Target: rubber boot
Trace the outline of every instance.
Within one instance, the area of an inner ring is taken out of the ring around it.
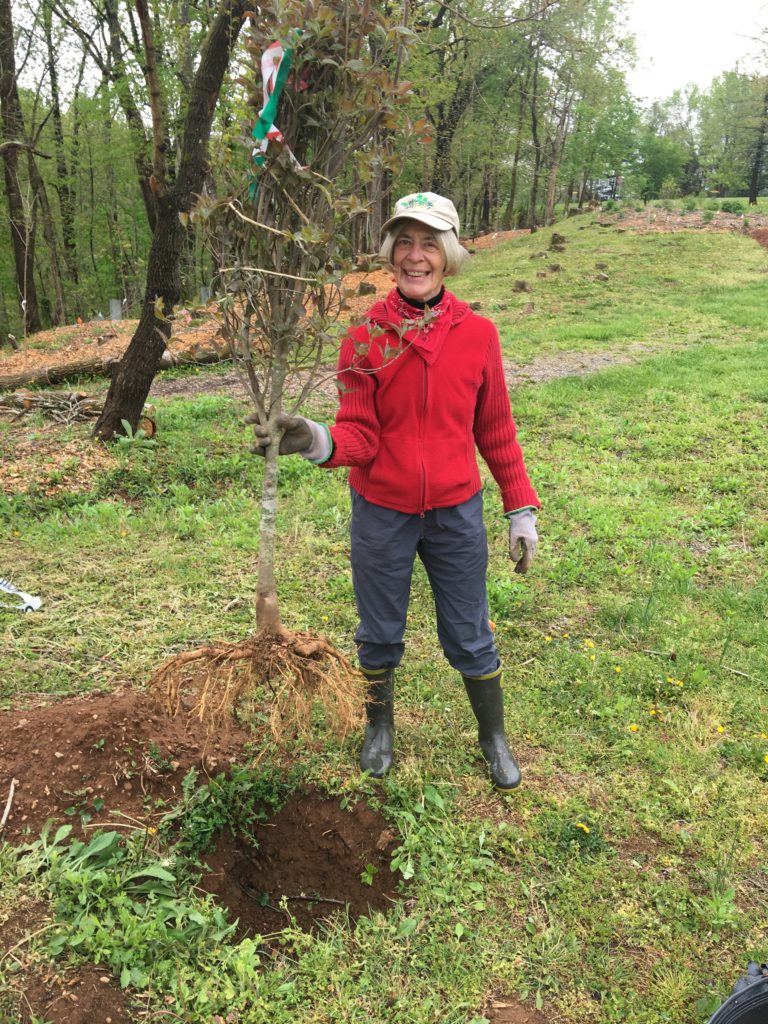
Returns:
[[[382,778],[390,770],[393,760],[394,728],[393,706],[394,690],[394,669],[390,668],[379,672],[362,669],[363,674],[369,682],[368,695],[365,706],[367,722],[359,763],[362,770],[368,772],[372,778]]]
[[[478,740],[483,755],[488,764],[492,783],[499,792],[510,792],[522,782],[520,769],[508,745],[504,730],[502,678],[502,672],[500,668],[496,673],[486,677],[462,677],[473,711],[478,723]]]

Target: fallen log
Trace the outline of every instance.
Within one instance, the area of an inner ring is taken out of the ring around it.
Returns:
[[[8,375],[0,375],[0,392],[13,391],[21,387],[38,387],[58,384],[78,377],[111,376],[119,363],[117,359],[92,358],[88,360],[55,365],[40,369]],[[161,360],[158,370],[187,365],[206,365],[229,359],[228,351],[211,348],[169,353],[170,358]]]

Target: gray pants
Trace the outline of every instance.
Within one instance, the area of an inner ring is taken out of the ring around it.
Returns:
[[[450,665],[466,676],[481,676],[496,672],[499,660],[489,623],[486,578],[488,555],[480,492],[461,505],[431,510],[422,515],[403,513],[370,503],[352,489],[352,516],[350,526],[352,575],[360,621],[355,637],[361,667],[373,670],[395,667],[401,662],[413,567],[417,553],[427,572],[435,602],[438,638]]]

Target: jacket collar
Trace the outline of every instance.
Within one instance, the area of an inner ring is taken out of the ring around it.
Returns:
[[[413,347],[428,364],[433,364],[439,354],[448,331],[467,317],[471,311],[468,304],[458,299],[450,292],[445,290],[439,302],[431,308],[421,309],[410,305],[394,288],[386,297],[373,305],[366,315],[366,319],[377,327],[400,331],[405,325],[406,329],[402,336],[403,341]]]

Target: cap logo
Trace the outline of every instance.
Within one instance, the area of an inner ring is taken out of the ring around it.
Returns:
[[[400,201],[398,205],[403,209],[412,209],[416,207],[424,209],[430,209],[435,205],[433,200],[421,193],[418,193]]]

